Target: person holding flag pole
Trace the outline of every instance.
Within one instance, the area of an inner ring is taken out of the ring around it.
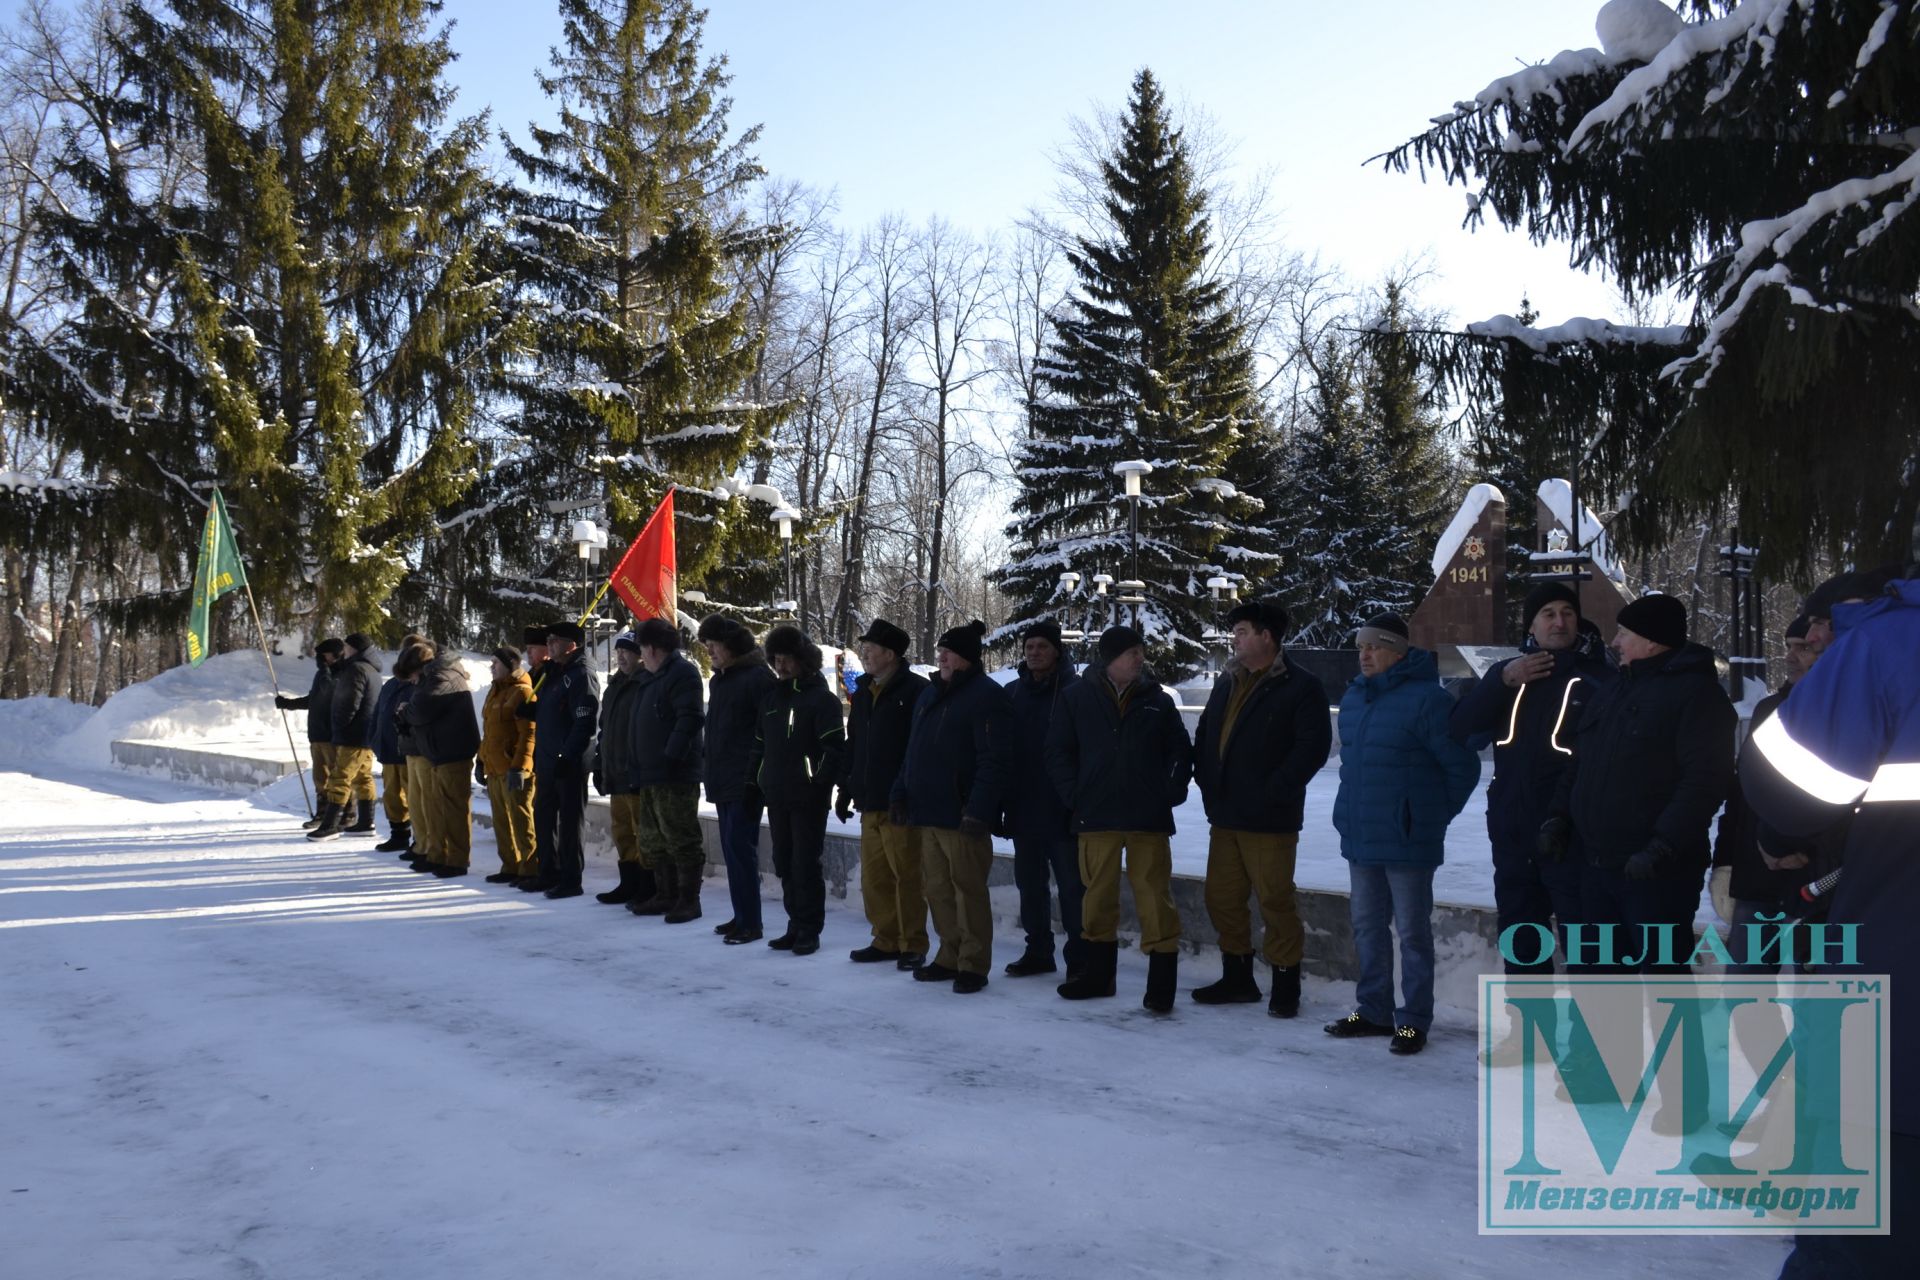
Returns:
[[[210,651],[211,606],[233,590],[244,590],[278,706],[283,697],[265,634],[222,496],[217,486],[213,490],[201,536],[191,600],[187,644],[190,666],[203,664]],[[285,707],[280,708],[283,724],[296,767],[300,761]],[[313,798],[307,789],[305,777],[297,772],[310,821],[315,815]]]

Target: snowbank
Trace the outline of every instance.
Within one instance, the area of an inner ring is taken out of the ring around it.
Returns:
[[[76,732],[95,714],[94,708],[65,700],[47,697],[0,701],[0,766],[19,763],[43,752],[47,744]]]

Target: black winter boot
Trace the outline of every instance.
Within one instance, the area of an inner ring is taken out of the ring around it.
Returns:
[[[1292,1018],[1298,1016],[1301,986],[1300,966],[1282,966],[1272,967],[1272,986],[1268,1009],[1269,1016],[1280,1018]]]
[[[338,838],[346,824],[346,806],[324,803],[319,815],[320,821],[305,837],[311,841],[322,841]]]
[[[357,804],[356,822],[345,829],[345,834],[360,836],[372,836],[377,834],[374,816],[374,802],[370,800],[359,800]]]
[[[639,863],[631,861],[621,861],[617,864],[619,877],[617,886],[609,890],[595,895],[597,901],[606,904],[619,904],[631,901],[635,896],[633,872],[639,868]]]
[[[1114,997],[1116,990],[1117,942],[1088,941],[1086,949],[1085,965],[1081,971],[1056,988],[1058,995],[1069,1000],[1079,1000]]]
[[[406,822],[392,823],[390,836],[383,842],[375,846],[376,851],[397,853],[408,849],[411,842],[411,824]]]
[[[702,914],[700,894],[702,886],[702,879],[699,868],[676,865],[674,871],[676,892],[673,907],[664,915],[664,922],[670,924],[685,923],[700,919]]]
[[[1253,974],[1253,955],[1222,954],[1222,978],[1217,982],[1191,991],[1191,998],[1197,1003],[1208,1005],[1257,1002],[1262,996]]]
[[[637,898],[627,903],[627,909],[633,914],[643,916],[664,915],[675,906],[675,879],[676,867],[670,862],[663,861],[654,873],[655,883],[654,893],[646,899]]]
[[[1149,956],[1150,969],[1142,1007],[1150,1011],[1161,1014],[1169,1013],[1173,1010],[1177,987],[1178,953],[1156,953]]]
[[[1022,955],[1005,966],[1004,972],[1007,976],[1016,977],[1032,976],[1056,972],[1058,968],[1051,949],[1042,949],[1030,945],[1024,950]]]

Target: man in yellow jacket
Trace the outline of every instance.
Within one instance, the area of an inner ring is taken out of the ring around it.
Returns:
[[[533,835],[533,785],[532,760],[535,725],[516,713],[532,695],[532,682],[521,666],[521,652],[504,644],[494,650],[491,666],[493,679],[482,708],[483,735],[475,767],[476,778],[487,790],[497,845],[502,863],[501,871],[484,878],[490,883],[505,883],[538,874]]]

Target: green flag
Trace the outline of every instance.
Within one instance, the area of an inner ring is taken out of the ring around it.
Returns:
[[[231,591],[246,585],[245,572],[222,497],[216,488],[209,506],[198,553],[187,642],[190,665],[198,666],[208,655],[210,640],[210,613],[212,604]]]

